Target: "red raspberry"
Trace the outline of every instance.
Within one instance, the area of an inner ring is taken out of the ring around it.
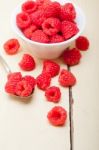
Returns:
[[[39,7],[39,9],[43,9],[47,7],[46,6],[50,4],[52,2],[49,0],[36,0],[37,4]]]
[[[33,70],[35,67],[35,63],[34,59],[31,55],[27,54],[24,54],[22,59],[19,64],[19,65],[22,70],[29,71]]]
[[[80,62],[81,56],[82,58],[80,51],[75,48],[74,48],[70,50],[69,49],[65,50],[63,54],[63,59],[66,64],[70,66],[76,65]]]
[[[56,43],[63,42],[64,41],[64,37],[61,35],[57,34],[55,35],[50,38],[50,42],[52,43]]]
[[[17,83],[18,82],[22,80],[22,74],[19,72],[16,72],[8,74],[8,81]]]
[[[28,14],[23,12],[18,14],[17,13],[16,19],[16,23],[19,28],[24,29],[28,27],[29,27],[30,23],[31,25],[31,20]]]
[[[74,21],[74,20],[76,17],[76,13],[75,8],[72,3],[66,3],[65,5],[61,7],[61,11],[60,16],[61,20],[63,20]]]
[[[36,79],[36,81],[38,88],[42,89],[40,90],[45,90],[50,86],[51,78],[50,74],[45,72],[45,73],[40,74]]]
[[[66,41],[67,40],[69,39],[78,33],[79,31],[79,30],[76,24],[68,21],[63,21],[62,23],[61,30],[63,35]]]
[[[30,1],[26,1],[26,2],[22,4],[22,11],[23,11],[30,14],[31,13],[32,13],[37,9],[37,5],[36,2],[32,1],[28,0]]]
[[[35,30],[37,31],[33,32],[31,40],[34,41],[42,43],[48,43],[49,41],[49,39],[47,35],[41,30]]]
[[[72,86],[76,84],[76,79],[74,75],[70,72],[64,69],[63,68],[59,76],[59,81],[60,85],[65,86],[63,87],[67,87]]]
[[[31,86],[28,82],[24,80],[25,81],[21,80],[23,81],[18,82],[16,86],[15,91],[16,95],[23,97],[25,97],[30,96],[33,90]]]
[[[32,89],[34,89],[36,84],[36,82],[35,78],[29,75],[27,75],[23,77],[23,82],[25,80],[26,81],[31,85]]]
[[[89,46],[89,39],[88,41],[87,37],[84,36],[80,36],[76,41],[76,47],[81,50],[84,51],[88,50]]]
[[[10,94],[14,94],[13,95],[15,94],[16,82],[14,82],[8,81],[5,86],[5,91]]]
[[[10,55],[16,54],[18,51],[20,47],[19,41],[16,39],[9,39],[9,40],[5,42],[3,46],[6,53]]]
[[[45,91],[45,95],[48,101],[52,102],[56,102],[55,103],[60,101],[61,96],[61,92],[59,88],[55,86],[53,86],[49,88]]]
[[[47,117],[50,123],[55,126],[63,126],[65,123],[67,119],[67,112],[63,107],[59,106],[54,106],[56,107],[52,108],[52,110],[48,112],[48,113]]]
[[[57,75],[58,75],[58,74],[60,70],[60,66],[56,63],[53,61],[49,60],[45,60],[43,63],[43,72],[46,72],[50,74],[51,76],[52,77],[53,77]]]
[[[46,19],[42,25],[43,31],[48,35],[52,36],[59,32],[61,29],[61,23],[59,19],[55,18],[49,18],[47,19]]]
[[[23,32],[26,37],[30,39],[31,39],[32,35],[32,33],[38,28],[36,26],[32,24],[30,27],[26,28]]]

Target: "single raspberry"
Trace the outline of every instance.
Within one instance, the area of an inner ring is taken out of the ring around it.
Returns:
[[[42,25],[43,30],[47,35],[52,36],[59,32],[61,29],[61,23],[59,19],[55,18],[49,18],[45,20]]]
[[[30,27],[26,28],[23,32],[26,37],[30,39],[31,39],[32,35],[32,33],[38,28],[36,26],[32,24]]]
[[[42,43],[48,43],[49,41],[49,39],[47,35],[41,30],[35,30],[37,31],[33,32],[31,40],[34,41]]]
[[[19,41],[16,39],[9,39],[9,40],[5,42],[3,46],[6,53],[10,55],[13,55],[17,53],[20,47]]]
[[[82,56],[80,52],[80,51],[75,48],[74,48],[70,50],[69,49],[65,50],[63,54],[63,59],[66,64],[70,66],[77,65],[79,63]]]
[[[56,43],[63,42],[64,41],[64,37],[61,35],[57,34],[53,36],[50,38],[50,43]]]
[[[63,87],[67,87],[72,86],[76,84],[76,79],[74,75],[70,72],[68,70],[62,69],[60,74],[59,77],[59,81],[60,85],[65,86]]]
[[[26,2],[22,4],[22,11],[23,11],[30,14],[31,13],[32,13],[37,9],[37,5],[36,2],[29,0],[30,1],[26,1]]]
[[[76,17],[76,12],[75,8],[72,3],[66,3],[65,5],[61,7],[61,11],[60,16],[61,20],[63,20],[74,21],[74,20]]]
[[[8,74],[7,79],[8,77],[8,81],[17,83],[18,82],[22,80],[22,76],[21,72],[16,72]]]
[[[68,21],[63,21],[62,23],[61,30],[63,35],[66,41],[67,40],[69,39],[78,33],[79,31],[79,30],[76,24]]]
[[[16,19],[16,23],[19,28],[24,29],[28,27],[29,27],[30,23],[31,25],[31,20],[28,14],[23,12],[22,12],[18,14],[17,13]]]
[[[51,78],[50,74],[45,72],[45,73],[40,74],[36,79],[36,81],[38,88],[42,89],[40,90],[45,90],[50,86]]]
[[[36,82],[35,78],[29,75],[27,75],[23,77],[23,80],[27,81],[31,86],[33,90],[35,88]]]
[[[23,97],[25,97],[30,96],[33,91],[32,87],[31,86],[28,82],[24,80],[25,81],[21,80],[23,81],[18,82],[16,86],[15,91],[16,95]]]
[[[43,9],[47,7],[51,2],[50,0],[36,0],[37,4],[39,9]]]
[[[55,86],[53,86],[49,88],[45,91],[45,95],[48,101],[53,102],[59,102],[61,97],[61,92],[59,88]]]
[[[60,68],[60,67],[56,62],[49,60],[45,60],[43,63],[43,72],[46,72],[50,74],[51,76],[52,77],[53,77],[59,74]]]
[[[76,41],[76,47],[81,50],[84,51],[88,50],[89,46],[89,39],[88,41],[87,37],[84,36],[80,36]]]
[[[34,59],[31,55],[27,54],[24,54],[21,61],[20,61],[19,65],[22,70],[26,71],[30,71],[34,69],[35,67],[35,63]]]
[[[15,94],[16,82],[14,82],[8,81],[5,85],[5,91],[10,94],[14,94],[13,95]]]
[[[55,126],[63,126],[65,123],[67,119],[67,112],[63,107],[59,106],[54,106],[56,107],[52,108],[52,110],[48,112],[48,113],[47,117],[50,123]]]

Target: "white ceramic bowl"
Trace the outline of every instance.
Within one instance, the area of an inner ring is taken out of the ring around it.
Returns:
[[[72,42],[80,36],[84,29],[85,25],[85,18],[84,14],[80,8],[71,1],[69,0],[55,0],[61,3],[62,4],[66,3],[67,2],[72,2],[75,7],[77,14],[76,21],[79,28],[79,32],[75,36],[68,40],[60,43],[48,44],[35,42],[30,40],[25,37],[17,26],[16,23],[16,16],[20,11],[21,13],[21,4],[18,5],[15,9],[12,15],[11,20],[11,25],[14,32],[24,41],[25,45],[28,50],[28,51],[32,51],[33,54],[40,58],[47,59],[54,59],[60,56],[61,54],[64,50],[65,49],[72,44]]]

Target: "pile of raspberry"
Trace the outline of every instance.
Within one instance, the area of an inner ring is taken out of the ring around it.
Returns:
[[[53,2],[50,0],[39,0],[33,1],[29,0],[22,4],[21,8],[21,12],[17,14],[16,19],[16,23],[26,38],[27,38],[33,41],[43,43],[57,43],[65,41],[71,38],[76,35],[79,31],[79,29],[75,20],[77,15],[76,12],[75,8],[72,3],[66,3],[63,5],[62,5],[58,2]]]

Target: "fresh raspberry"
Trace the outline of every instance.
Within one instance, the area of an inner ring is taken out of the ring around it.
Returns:
[[[24,29],[28,27],[29,27],[30,23],[31,25],[31,20],[28,14],[23,12],[22,12],[18,14],[17,13],[16,19],[16,23],[19,28]]]
[[[35,78],[29,75],[27,75],[23,77],[23,80],[27,81],[31,86],[33,90],[35,88],[36,82]]]
[[[80,51],[75,48],[74,48],[70,50],[69,49],[65,50],[63,54],[63,59],[66,64],[70,66],[76,65],[80,62],[81,56],[82,58]]]
[[[49,39],[47,35],[41,30],[35,30],[37,31],[33,32],[31,40],[34,41],[42,43],[48,43],[49,41]]]
[[[63,21],[62,23],[61,30],[63,35],[66,41],[67,40],[69,39],[78,33],[79,31],[79,30],[76,24],[68,21]]]
[[[88,41],[87,37],[84,36],[80,36],[76,41],[76,47],[81,50],[84,51],[88,50],[89,46],[89,39]]]
[[[68,70],[62,69],[62,70],[59,76],[59,81],[60,85],[65,86],[63,87],[67,87],[72,86],[76,84],[76,79],[74,75],[70,72]]]
[[[61,29],[61,23],[59,19],[55,18],[49,18],[45,20],[42,25],[43,30],[47,35],[52,36],[59,32]]]
[[[56,43],[63,42],[64,41],[64,37],[61,35],[57,34],[55,35],[50,38],[50,42],[52,43]]]
[[[35,63],[34,59],[31,55],[27,54],[24,54],[21,61],[20,61],[19,65],[22,70],[26,71],[30,71],[34,69],[35,67]]]
[[[26,37],[30,39],[31,39],[32,35],[32,33],[38,28],[36,26],[32,24],[30,27],[26,28],[23,32]]]
[[[20,47],[19,41],[16,39],[9,39],[9,40],[5,42],[3,46],[6,53],[10,55],[13,55],[17,53]]]
[[[60,16],[61,20],[63,20],[74,21],[74,20],[76,17],[76,13],[75,8],[72,3],[66,3],[65,5],[61,7],[61,11]]]
[[[5,86],[5,91],[10,94],[14,94],[13,95],[15,94],[16,82],[14,82],[8,81]]]
[[[65,123],[67,119],[67,112],[63,107],[59,106],[54,106],[56,107],[52,108],[52,110],[48,112],[48,113],[47,117],[50,123],[55,126],[63,126]]]
[[[50,4],[46,6],[44,10],[44,14],[46,18],[53,17],[59,17],[59,15],[61,11],[61,7],[60,3],[56,2],[51,2]]]
[[[25,97],[30,96],[33,91],[32,87],[31,86],[28,82],[24,80],[25,81],[21,80],[23,81],[18,82],[16,86],[15,91],[16,95],[23,97]]]
[[[53,86],[49,88],[45,91],[45,95],[48,101],[53,102],[59,102],[61,97],[61,92],[59,88],[55,86]]]
[[[43,9],[47,7],[45,6],[47,6],[52,2],[49,0],[36,0],[37,4],[39,7],[39,9]]]
[[[8,77],[8,81],[17,83],[18,82],[22,80],[22,74],[19,72],[16,72],[8,74],[7,79]]]
[[[45,72],[45,73],[40,74],[36,79],[36,81],[38,88],[42,89],[40,90],[45,90],[50,86],[51,78],[50,74]]]
[[[43,63],[43,72],[46,72],[50,74],[51,76],[52,77],[53,77],[57,75],[58,75],[59,71],[60,71],[60,67],[56,62],[49,60],[45,60]]]
[[[37,9],[37,5],[36,2],[29,0],[30,1],[26,1],[26,2],[22,4],[22,11],[23,11],[30,14],[31,13],[32,13]]]

